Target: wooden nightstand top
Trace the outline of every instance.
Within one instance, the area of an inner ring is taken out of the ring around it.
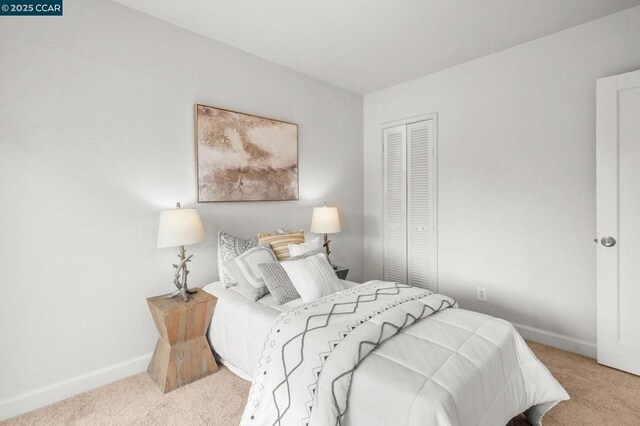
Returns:
[[[185,303],[180,296],[175,297],[171,299],[166,299],[164,295],[151,297],[147,299],[148,304],[153,306],[156,310],[163,312],[168,312],[181,309],[188,309],[191,307],[200,303],[211,301],[218,301],[216,297],[198,288],[194,288],[197,292],[189,296],[189,300]]]
[[[166,299],[164,295],[148,298],[147,301],[161,338],[163,338],[171,345],[188,340],[204,335],[209,325],[217,302],[217,298],[200,289],[193,289],[198,291],[190,296],[188,301],[184,302],[179,296],[171,299]]]

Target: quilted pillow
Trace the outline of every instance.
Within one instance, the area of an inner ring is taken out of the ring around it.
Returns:
[[[343,290],[343,286],[328,261],[327,257],[323,252],[300,260],[285,262],[281,263],[293,285],[299,294],[303,302],[307,303],[317,299],[334,293]]]
[[[282,266],[282,263],[303,259],[323,252],[322,247],[305,253],[302,255],[290,258],[282,262],[277,262],[263,263],[259,265],[262,276],[269,291],[272,295],[277,304],[283,304],[296,299],[300,298],[300,295],[289,278],[285,270]]]
[[[322,248],[324,243],[322,238],[316,236],[313,240],[299,244],[294,244],[292,243],[288,244],[288,249],[291,257],[301,255],[310,251],[317,250],[318,248]]]
[[[218,231],[218,265],[219,277],[225,288],[228,288],[235,285],[236,281],[225,271],[224,263],[235,258],[246,251],[259,245],[258,238],[246,239],[233,236],[223,231]]]
[[[261,244],[270,245],[279,260],[284,260],[290,257],[288,246],[290,244],[297,244],[304,243],[304,231],[291,231],[293,232],[281,233],[262,233],[258,234],[258,239]]]
[[[262,263],[276,261],[276,257],[272,250],[266,247],[255,247],[224,263],[225,269],[234,279],[238,283],[232,289],[240,293],[254,302],[269,292],[268,290],[258,265]]]

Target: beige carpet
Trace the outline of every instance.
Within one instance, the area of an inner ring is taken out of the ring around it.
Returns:
[[[223,367],[218,373],[163,396],[145,373],[137,375],[0,423],[1,426],[26,425],[237,425],[239,420],[249,388],[249,383],[237,377]],[[565,387],[572,399],[555,407],[545,418],[544,425],[640,425],[640,378],[632,375],[598,365],[594,360],[534,343],[530,343],[531,348]],[[520,419],[512,423],[519,426],[527,423]]]

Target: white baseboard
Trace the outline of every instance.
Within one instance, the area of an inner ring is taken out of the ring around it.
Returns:
[[[524,325],[513,323],[513,324],[525,340],[529,340],[549,346],[575,353],[592,358],[596,358],[596,344],[572,338],[564,335]]]
[[[10,418],[36,409],[73,396],[141,372],[146,371],[151,358],[152,352],[144,355],[65,380],[38,388],[0,401],[0,420]]]

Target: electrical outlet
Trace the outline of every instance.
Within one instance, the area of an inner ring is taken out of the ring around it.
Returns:
[[[487,291],[485,287],[477,287],[477,300],[482,302],[486,302],[487,300]]]

